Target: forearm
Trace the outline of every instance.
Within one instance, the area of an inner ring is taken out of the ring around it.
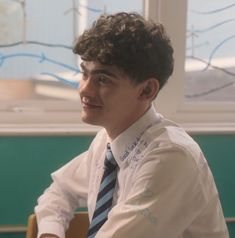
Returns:
[[[75,197],[70,196],[62,191],[57,184],[53,183],[38,200],[38,204],[35,208],[35,212],[37,217],[39,236],[43,234],[52,234],[57,235],[54,237],[60,237],[60,238],[64,237],[65,232],[68,227],[68,225],[74,214],[74,210],[78,207],[78,199],[75,199]]]
[[[44,233],[49,234],[54,234],[61,238],[63,238],[65,232],[68,227],[69,223],[73,216],[75,211],[79,206],[79,200],[87,198],[87,193],[89,178],[88,180],[87,169],[89,167],[85,162],[81,163],[85,158],[86,152],[78,157],[71,161],[63,167],[52,174],[53,183],[51,185],[38,199],[38,204],[35,208],[35,213],[36,213],[39,231],[39,235]]]

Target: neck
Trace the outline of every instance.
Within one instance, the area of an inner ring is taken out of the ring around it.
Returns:
[[[115,138],[116,138],[123,132],[127,129],[142,117],[149,109],[151,105],[147,105],[149,106],[143,109],[145,110],[139,110],[133,120],[133,116],[131,117],[132,119],[125,119],[125,123],[121,122],[115,125],[114,124],[110,124],[110,125],[105,127],[106,131],[108,135],[112,142]]]

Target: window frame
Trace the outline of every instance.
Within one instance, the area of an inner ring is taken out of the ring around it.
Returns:
[[[165,116],[175,121],[181,125],[187,130],[192,133],[198,134],[207,133],[212,134],[224,133],[226,134],[235,133],[235,102],[185,102],[184,97],[184,75],[185,73],[184,68],[185,56],[187,12],[187,0],[180,0],[176,1],[166,0],[147,0],[149,8],[145,10],[145,15],[149,18],[155,20],[164,24],[170,37],[171,37],[174,49],[175,67],[174,72],[166,86],[160,92],[154,103],[157,110]]]
[[[199,103],[187,103],[183,100],[184,84],[184,74],[185,48],[186,41],[185,37],[186,33],[187,7],[187,0],[180,0],[176,1],[168,0],[143,0],[143,6],[144,16],[148,19],[153,19],[154,21],[161,22],[165,25],[168,33],[172,40],[174,49],[175,67],[174,72],[166,86],[160,92],[157,98],[154,102],[156,109],[165,116],[175,121],[184,127],[188,132],[196,134],[200,133],[211,133],[215,134],[222,133],[235,133],[235,103]],[[75,107],[69,101],[51,103],[46,111],[38,111],[27,109],[13,112],[9,111],[0,111],[0,135],[36,134],[51,135],[61,134],[66,135],[89,135],[94,134],[101,128],[85,124],[81,120],[79,111],[74,111]],[[46,104],[44,102],[30,100],[28,105],[38,104],[40,109],[40,103]],[[66,111],[60,112],[58,105],[62,103]]]

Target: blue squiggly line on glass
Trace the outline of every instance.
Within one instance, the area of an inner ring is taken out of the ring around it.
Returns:
[[[71,46],[69,46],[61,44],[53,44],[41,42],[35,41],[27,41],[25,42],[21,41],[17,41],[19,42],[15,42],[11,44],[0,45],[0,48],[3,48],[12,47],[24,44],[34,44],[48,47],[55,48],[53,47],[58,48],[64,48],[70,50],[74,48]]]
[[[29,57],[39,59],[39,63],[43,63],[45,61],[58,65],[62,67],[73,71],[79,73],[80,71],[79,69],[66,64],[60,62],[52,59],[47,58],[43,52],[41,55],[40,55],[29,53],[17,53],[13,54],[10,54],[6,55],[0,54],[0,67],[2,66],[5,60],[9,58],[20,57]]]
[[[190,30],[186,30],[189,32],[198,33],[203,33],[209,31],[222,25],[226,24],[230,22],[235,21],[235,18],[227,20],[226,20],[216,24],[212,26],[202,30],[192,30],[194,31]]]
[[[231,4],[225,7],[217,9],[211,11],[201,12],[203,11],[190,10],[192,13],[204,15],[217,13],[222,11],[226,10],[235,6],[235,3],[234,3],[232,4]]]
[[[40,74],[45,75],[47,75],[57,79],[59,81],[73,88],[78,89],[79,87],[79,82],[74,81],[70,81],[70,80],[64,78],[52,73],[47,72],[43,72]]]
[[[100,13],[104,11],[100,9],[97,9],[86,6],[79,4],[79,7],[82,7],[88,9],[88,10],[93,12]]]
[[[190,95],[189,94],[185,95],[187,98],[196,98],[208,95],[212,93],[217,92],[221,90],[229,87],[234,85],[234,82],[230,82],[226,84],[219,87],[214,88],[204,92],[198,93],[197,93]]]
[[[235,35],[231,35],[233,36],[228,37],[218,44],[213,50],[209,57],[207,66],[201,71],[207,70],[207,69],[211,63],[212,60],[214,55],[218,49],[224,45],[225,43],[234,38],[235,38]]]
[[[190,46],[186,48],[186,51],[193,49],[191,48],[197,49],[195,48],[200,48],[206,46],[210,45],[209,44],[209,41],[206,41],[206,42],[199,44],[193,46],[195,47]]]
[[[223,89],[234,85],[235,83],[234,81],[227,83],[218,87],[213,88],[209,90],[202,92],[196,93],[189,95],[191,94],[184,95],[188,98],[195,98],[211,94],[211,93],[219,91]],[[235,74],[225,69],[215,66],[214,66],[210,64],[210,66],[219,70],[226,73],[227,74],[233,76],[235,76]],[[202,62],[206,64],[208,64],[208,62],[206,62],[206,61],[199,58],[194,57],[190,56],[186,56],[187,58],[191,58],[198,61]]]

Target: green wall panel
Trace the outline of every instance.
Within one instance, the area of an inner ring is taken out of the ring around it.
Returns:
[[[193,137],[200,145],[206,157],[211,169],[215,179],[220,196],[221,201],[224,213],[226,217],[235,217],[235,181],[234,177],[235,173],[235,135],[199,135]],[[235,238],[235,223],[227,223],[230,235],[230,238]]]
[[[234,203],[235,199],[235,181],[234,177],[235,173],[235,135],[216,135],[218,136],[212,135],[207,136],[203,135],[198,136],[194,136],[194,138],[200,145],[204,153],[212,171],[218,188],[225,215],[228,216],[235,217],[235,207]]]
[[[26,224],[28,215],[32,213],[38,197],[51,182],[50,173],[54,171],[82,152],[87,149],[93,137],[91,136],[37,136],[33,137],[27,136],[23,137],[19,136],[13,137],[0,137],[0,225],[15,224]],[[235,135],[195,135],[194,138],[200,145],[205,155],[213,173],[219,191],[224,212],[226,217],[235,217],[235,208],[234,204],[235,198],[235,180],[233,177],[235,173]],[[0,234],[0,238],[24,237],[24,234]],[[235,238],[235,224],[229,223],[230,237]]]
[[[33,207],[35,206],[37,197],[41,194],[47,185],[51,182],[50,177],[50,173],[60,167],[71,159],[85,150],[89,145],[92,139],[91,137],[0,137],[0,186],[1,190],[0,203],[0,224],[25,224],[27,220],[27,215],[33,212]]]

